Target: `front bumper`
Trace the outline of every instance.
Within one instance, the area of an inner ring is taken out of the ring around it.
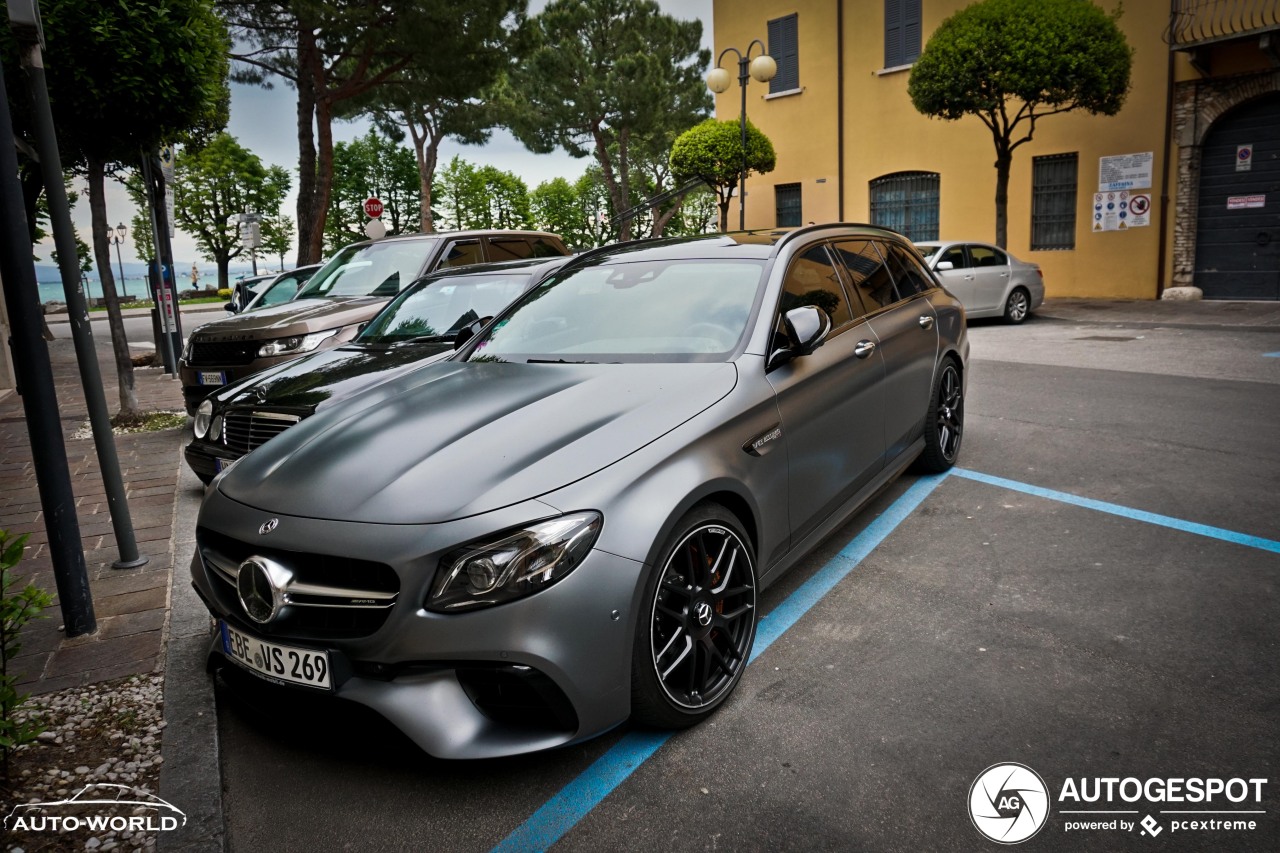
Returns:
[[[206,546],[198,546],[192,564],[193,584],[214,616],[265,640],[330,652],[334,696],[362,704],[382,714],[428,753],[441,758],[486,758],[541,750],[595,736],[624,721],[630,712],[631,611],[643,578],[641,564],[597,549],[556,585],[523,599],[471,612],[445,615],[427,611],[423,606],[440,556],[458,545],[516,524],[558,513],[543,503],[532,501],[477,517],[433,525],[373,525],[278,516],[278,526],[270,535],[271,552],[279,559],[305,561],[309,555],[352,556],[392,567],[400,582],[398,597],[380,626],[364,636],[324,636],[324,629],[292,628],[285,634],[251,622],[243,613],[232,585],[206,563]],[[240,531],[237,540],[252,548],[265,544],[256,531],[271,515],[227,499],[212,490],[201,513],[200,530],[206,541]],[[210,654],[222,656],[221,644],[215,641]]]

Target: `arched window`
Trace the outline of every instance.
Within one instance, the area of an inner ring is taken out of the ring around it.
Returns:
[[[879,177],[870,181],[870,211],[872,224],[894,229],[914,241],[938,239],[939,225],[939,196],[940,174],[931,172],[900,172]]]

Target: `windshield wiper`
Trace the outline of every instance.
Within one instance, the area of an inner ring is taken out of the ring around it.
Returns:
[[[536,359],[532,358],[526,360],[526,363],[557,364],[596,364],[599,362],[586,360],[567,360],[562,358],[558,359]]]

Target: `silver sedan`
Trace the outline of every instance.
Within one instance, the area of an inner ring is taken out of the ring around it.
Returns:
[[[896,233],[868,227],[841,225],[621,244],[581,254],[501,313],[449,359],[394,375],[302,421],[247,455],[213,481],[199,518],[192,578],[219,625],[210,650],[216,658],[293,689],[337,696],[375,709],[438,758],[482,758],[559,746],[600,734],[629,718],[665,728],[691,726],[727,702],[749,659],[756,630],[758,595],[910,465],[937,473],[952,466],[961,447],[968,348],[963,311]]]
[[[1003,317],[1007,323],[1021,324],[1044,300],[1043,275],[1039,265],[1022,261],[994,245],[978,242],[924,241],[915,244],[931,268],[949,291],[961,301],[969,318]]]

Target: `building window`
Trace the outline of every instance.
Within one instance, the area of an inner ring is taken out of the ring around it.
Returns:
[[[800,88],[798,72],[798,14],[792,14],[785,17],[769,21],[767,25],[769,55],[777,62],[777,71],[775,77],[769,81],[769,90],[770,94],[792,91]]]
[[[793,227],[802,225],[802,200],[800,183],[775,185],[776,217],[776,227]]]
[[[892,229],[915,241],[938,239],[939,223],[939,195],[940,177],[938,173],[926,172],[901,172],[873,179],[870,183],[871,223]]]
[[[891,68],[911,64],[919,57],[921,50],[921,0],[885,0],[885,52],[884,67]]]
[[[1077,190],[1078,153],[1033,157],[1031,250],[1075,249],[1075,226]]]

